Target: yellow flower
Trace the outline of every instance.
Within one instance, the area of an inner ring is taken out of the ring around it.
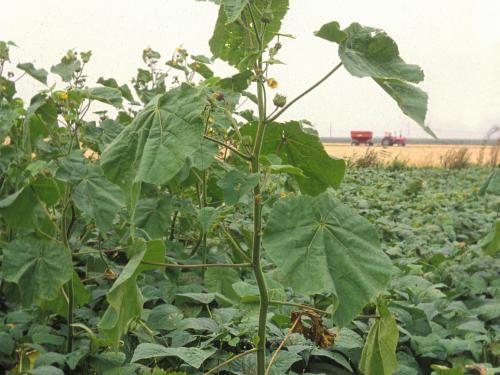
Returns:
[[[287,193],[285,192],[280,192],[279,194],[281,199],[286,198],[287,197]]]
[[[278,82],[277,80],[273,78],[269,78],[267,81],[267,84],[270,88],[275,89],[278,87]]]
[[[61,91],[57,93],[58,98],[63,101],[67,100],[68,98],[68,93],[65,91]]]

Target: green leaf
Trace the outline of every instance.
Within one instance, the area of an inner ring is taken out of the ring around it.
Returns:
[[[460,368],[449,368],[445,366],[433,364],[431,367],[437,375],[463,375],[464,373],[462,369]]]
[[[370,77],[384,79],[394,79],[416,83],[420,82],[425,78],[422,70],[419,66],[406,63],[399,55],[399,50],[394,40],[387,35],[384,31],[370,27],[365,27],[357,23],[353,23],[343,31],[347,33],[347,38],[340,43],[339,51],[339,55],[346,69],[353,75],[357,77]]]
[[[53,366],[43,366],[33,369],[31,372],[32,375],[64,375],[63,371]]]
[[[51,300],[57,297],[61,287],[70,280],[72,273],[72,265],[71,256],[68,250],[63,246],[56,242],[31,238],[22,238],[14,241],[5,246],[3,253],[3,275],[6,281],[12,282],[18,285],[23,305],[29,306],[40,300]]]
[[[479,244],[483,250],[485,254],[492,256],[496,255],[500,250],[500,220],[496,220],[496,221],[492,227],[489,232],[484,238],[479,241]]]
[[[3,141],[8,134],[13,125],[14,125],[19,117],[19,113],[13,109],[11,109],[8,105],[4,105],[4,103],[0,102],[0,140]]]
[[[249,0],[223,0],[223,7],[225,11],[226,15],[226,21],[227,23],[231,23],[238,19],[241,13],[245,7],[249,2]]]
[[[211,226],[216,220],[219,214],[219,213],[216,208],[212,207],[204,207],[198,210],[198,221],[200,224],[202,231],[204,234],[208,233]]]
[[[74,189],[72,197],[76,207],[95,220],[98,228],[104,234],[111,228],[114,218],[119,210],[125,206],[123,194],[120,188],[105,178],[99,164],[90,164],[85,162],[82,156],[81,152],[75,152],[68,157],[62,160],[56,175],[59,180],[70,182],[74,184]]]
[[[191,166],[201,171],[205,170],[211,166],[215,160],[215,157],[219,151],[217,144],[204,138],[199,140],[199,144],[197,149],[190,157]]]
[[[230,299],[235,301],[239,300],[239,296],[234,290],[232,285],[237,282],[241,281],[239,273],[236,269],[228,268],[209,268],[205,271],[204,280],[205,286],[209,292],[215,292],[220,293]]]
[[[231,171],[224,175],[224,177],[217,182],[217,186],[218,186],[223,190],[224,198],[225,203],[229,205],[233,205],[237,203],[256,186],[259,181],[259,174],[246,174],[236,169],[231,170]]]
[[[430,127],[425,126],[425,120],[427,111],[428,95],[421,89],[411,84],[395,79],[375,79],[376,82],[396,101],[402,112],[420,125],[427,133],[437,139],[437,137]]]
[[[129,88],[126,84],[119,86],[116,80],[112,78],[106,79],[102,77],[100,77],[97,81],[97,83],[101,84],[104,86],[116,89],[118,89],[123,97],[124,98],[131,102],[135,102],[132,94]]]
[[[63,317],[67,317],[68,305],[68,301],[65,294],[63,292],[61,288],[58,295],[55,299],[51,300],[43,300],[39,303],[40,307],[46,310],[54,312],[58,314]],[[85,288],[85,286],[80,279],[77,273],[73,271],[72,279],[73,283],[74,303],[77,307],[85,304],[89,301],[91,297],[91,293]]]
[[[311,195],[317,195],[323,192],[330,187],[338,187],[343,179],[345,172],[345,162],[341,159],[333,158],[327,154],[318,136],[315,134],[306,133],[299,122],[294,121],[283,124],[273,123],[267,125],[262,150],[262,155],[274,154],[278,155],[284,163],[298,168],[302,171],[304,176],[296,176],[301,192]],[[254,126],[246,126],[241,129],[242,134],[254,136],[256,127]]]
[[[81,70],[81,65],[80,61],[76,60],[74,60],[70,62],[66,62],[62,61],[58,64],[54,66],[52,66],[50,71],[55,74],[59,75],[64,82],[69,82],[72,78],[73,74],[75,74],[80,68]]]
[[[191,348],[182,347],[176,348],[167,348],[161,345],[150,343],[143,343],[138,345],[134,352],[131,362],[136,362],[144,359],[170,357],[176,357],[187,363],[189,365],[195,368],[200,368],[204,361],[214,354],[217,350],[215,348],[205,349],[205,350],[193,347]]]
[[[142,261],[157,262],[163,261],[165,257],[165,249],[162,241],[157,240],[146,242],[141,240],[137,240],[132,249],[135,254],[126,265],[113,285],[107,294],[107,301],[109,305],[98,325],[100,331],[104,337],[112,342],[116,348],[121,337],[127,330],[129,323],[134,319],[140,316],[143,306],[144,299],[137,285],[137,278],[140,273],[146,270],[157,268],[153,266],[141,264]]]
[[[354,23],[341,32],[337,22],[332,22],[323,26],[316,35],[339,44],[339,56],[344,66],[349,73],[357,77],[371,77],[396,101],[403,113],[415,121],[428,133],[435,138],[436,136],[429,127],[425,126],[428,98],[427,94],[411,83],[420,83],[424,78],[424,73],[418,65],[408,64],[400,57],[397,43],[382,30]]]
[[[34,212],[38,205],[35,194],[29,186],[23,188],[12,194],[0,200],[0,213],[7,224],[13,227],[17,227],[32,228],[34,225]]]
[[[398,368],[398,364],[396,354],[396,349],[399,335],[396,321],[387,308],[383,305],[377,305],[377,311],[380,318],[376,320],[370,329],[361,357],[359,367],[361,371],[364,375],[392,375]]]
[[[111,105],[117,108],[122,108],[122,94],[120,90],[115,88],[107,87],[94,87],[84,91],[84,96],[89,99],[99,101],[103,103]]]
[[[141,181],[160,185],[169,181],[182,169],[187,158],[191,156],[197,151],[204,130],[201,115],[205,107],[205,99],[200,90],[187,85],[183,85],[151,100],[141,112],[135,118],[106,149],[102,155],[101,164],[105,174],[113,182],[126,185],[132,181],[137,182]]]
[[[73,193],[72,198],[77,208],[84,212],[91,217],[95,219],[97,226],[102,233],[106,233],[112,225],[114,218],[119,210],[124,207],[123,194],[119,187],[108,181],[102,174],[101,169],[96,164],[88,168],[90,169],[88,173],[75,188]]]
[[[8,333],[4,332],[0,332],[0,353],[9,356],[13,351],[15,347],[15,343],[13,339]]]
[[[382,252],[377,234],[369,222],[341,203],[335,198],[332,190],[315,197],[301,196],[280,200],[273,208],[264,232],[263,245],[269,257],[278,267],[277,271],[284,284],[292,287],[296,292],[310,295],[323,292],[333,293],[338,306],[334,314],[334,320],[338,326],[344,326],[352,320],[369,301],[384,289],[390,278],[391,263],[388,257]]]
[[[315,36],[325,39],[331,42],[340,43],[347,38],[347,33],[341,30],[338,22],[334,21],[323,25],[319,30],[314,33]]]
[[[161,304],[163,305],[156,306],[150,313],[148,317],[147,323],[152,329],[159,330],[171,331],[176,329],[179,325],[183,318],[183,313],[176,306],[168,304]]]
[[[139,200],[136,209],[134,217],[136,226],[147,232],[151,239],[157,239],[165,237],[171,222],[171,215],[174,209],[171,197],[167,195],[164,195],[156,198],[150,198]]]
[[[257,49],[258,43],[253,33],[250,39],[246,29],[237,22],[230,23],[227,13],[224,9],[225,2],[220,7],[217,21],[213,35],[209,42],[210,48],[212,53],[215,58],[220,58],[241,71],[251,68],[259,56],[259,52]],[[256,0],[252,2],[254,6],[262,12],[272,12],[272,21],[266,25],[263,41],[263,48],[265,49],[269,43],[276,35],[280,30],[282,20],[288,9],[288,0]],[[230,4],[236,4],[235,11],[230,12],[233,17],[238,11],[238,4],[242,4],[242,0],[230,0]],[[249,24],[250,15],[246,9],[239,13],[240,16],[245,18]],[[257,19],[256,22],[259,28],[264,26],[256,14]]]
[[[46,85],[47,84],[47,80],[48,72],[44,69],[36,69],[32,63],[21,63],[17,65],[17,69],[18,68],[24,71],[29,75],[40,82]]]

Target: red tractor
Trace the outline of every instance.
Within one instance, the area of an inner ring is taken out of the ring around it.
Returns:
[[[393,136],[391,132],[386,132],[384,136],[381,141],[381,143],[383,147],[387,147],[395,145],[398,145],[403,147],[406,146],[406,137],[402,136],[401,131],[399,135],[400,136]]]
[[[359,146],[360,144],[364,144],[369,146],[373,146],[373,132],[371,131],[352,131],[350,132],[351,136],[351,145]]]

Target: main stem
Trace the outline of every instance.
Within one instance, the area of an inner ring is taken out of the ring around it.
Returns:
[[[262,226],[262,202],[260,181],[253,190],[254,195],[253,212],[254,223],[253,230],[252,263],[257,284],[259,289],[260,299],[259,321],[258,334],[259,340],[257,344],[257,375],[264,375],[266,368],[266,324],[269,299],[267,288],[261,266],[261,248]],[[265,130],[265,126],[266,108],[264,96],[264,85],[260,76],[257,82],[257,91],[259,120],[253,150],[252,154],[251,169],[252,173],[260,173],[259,161]],[[258,71],[262,72],[262,59],[258,60]]]

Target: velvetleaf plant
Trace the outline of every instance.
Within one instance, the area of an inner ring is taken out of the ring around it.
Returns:
[[[345,172],[345,161],[329,157],[316,134],[305,121],[279,122],[284,112],[343,67],[355,77],[373,79],[397,104],[403,112],[432,134],[425,124],[428,96],[416,86],[424,77],[420,67],[406,63],[400,56],[396,43],[383,31],[355,23],[344,29],[335,21],[322,26],[315,35],[338,46],[339,62],[320,80],[291,101],[276,93],[271,111],[271,91],[280,85],[270,74],[287,35],[279,32],[288,8],[288,0],[222,0],[210,46],[214,59],[221,59],[239,70],[232,77],[218,78],[209,67],[212,59],[190,55],[180,47],[167,65],[185,76],[175,77],[168,87],[168,73],[158,68],[159,53],[147,48],[142,55],[148,69],[140,69],[134,81],[135,94],[112,79],[99,79],[100,86],[88,88],[84,69],[92,55],[70,51],[51,70],[67,85],[63,91],[47,87],[34,97],[27,108],[15,96],[15,80],[0,75],[1,122],[0,139],[9,139],[3,147],[0,211],[2,216],[3,280],[18,287],[8,292],[24,306],[36,305],[66,317],[66,352],[73,353],[76,328],[90,333],[93,347],[120,347],[125,333],[141,321],[145,299],[137,281],[149,270],[165,270],[164,274],[186,270],[199,270],[207,285],[215,279],[238,279],[240,273],[252,273],[258,290],[259,310],[253,349],[242,354],[256,354],[256,375],[271,374],[274,358],[268,361],[267,323],[269,306],[289,303],[272,295],[267,284],[278,283],[302,296],[329,295],[330,311],[335,326],[344,327],[384,290],[390,279],[391,262],[381,249],[378,237],[370,223],[344,204],[333,189],[339,187]],[[377,319],[372,328],[359,365],[364,374],[390,375],[396,368],[397,327],[382,299],[377,300]],[[90,295],[81,278],[83,269],[96,262],[89,254],[99,254],[103,274],[114,283],[106,292],[107,309],[99,319],[97,335],[75,319],[75,308],[89,302]],[[216,350],[203,348],[158,348],[157,344],[139,344],[131,362],[154,357],[177,357],[198,369]],[[99,125],[85,117],[95,101],[116,108],[118,115],[113,119],[103,110]],[[29,63],[16,66],[46,86],[48,72]],[[103,248],[123,259],[119,275],[109,265]],[[223,285],[217,290],[224,297],[219,303],[231,303],[234,289]],[[0,69],[9,61],[9,44],[1,42]],[[254,110],[239,110],[242,97],[256,105]]]

